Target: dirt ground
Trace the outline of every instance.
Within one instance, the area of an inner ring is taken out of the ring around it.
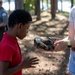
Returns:
[[[51,20],[51,15],[49,13],[45,12],[44,11],[41,15],[41,20],[37,21],[36,20],[36,16],[32,16],[33,20],[33,21],[30,27],[29,32],[27,36],[27,37],[22,40],[20,40],[18,41],[22,51],[23,57],[24,59],[26,56],[37,57],[38,57],[39,61],[40,60],[38,65],[36,65],[36,68],[32,69],[33,68],[28,69],[24,69],[23,71],[23,75],[67,75],[67,68],[69,56],[69,50],[67,49],[63,51],[54,52],[46,51],[42,51],[34,48],[34,38],[37,37],[45,38],[50,37],[63,38],[67,36],[68,34],[68,18],[66,16],[58,15],[57,13],[56,18],[55,20]]]

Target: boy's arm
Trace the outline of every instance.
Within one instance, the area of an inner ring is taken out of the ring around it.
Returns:
[[[36,57],[31,58],[29,57],[27,58],[21,63],[19,65],[12,68],[8,68],[9,66],[9,62],[1,61],[0,62],[0,75],[11,75],[24,68],[35,68],[34,64],[35,65],[38,64],[38,60],[39,61]]]

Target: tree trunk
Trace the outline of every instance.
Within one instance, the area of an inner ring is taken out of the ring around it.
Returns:
[[[40,14],[40,0],[35,0],[35,15],[37,15],[37,20],[40,20],[41,19]]]
[[[43,3],[45,1],[42,0],[42,12],[44,8]]]
[[[73,0],[71,0],[71,9],[73,6],[73,2],[74,4]]]
[[[9,4],[9,8],[8,12],[9,16],[11,12],[10,9],[10,0],[8,0]]]
[[[61,12],[63,9],[63,1],[61,0]]]
[[[57,7],[57,0],[51,0],[51,13],[52,19],[55,19]]]
[[[48,9],[48,0],[47,1],[47,11]]]
[[[24,9],[24,7],[23,0],[15,0],[15,9]]]

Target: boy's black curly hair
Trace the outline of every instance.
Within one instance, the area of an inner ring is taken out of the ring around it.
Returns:
[[[31,21],[32,21],[31,15],[26,11],[22,9],[20,9],[13,11],[10,15],[8,20],[8,24],[9,28],[12,27],[14,27],[16,24],[21,23],[24,25],[25,24]]]

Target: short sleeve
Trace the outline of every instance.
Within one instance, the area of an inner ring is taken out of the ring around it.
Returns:
[[[69,22],[73,23],[75,19],[75,7],[73,7],[70,12],[69,17]]]
[[[6,12],[2,12],[3,23],[7,23],[8,21],[8,16]]]
[[[0,60],[3,61],[7,61],[12,62],[13,54],[13,50],[15,50],[11,47],[13,46],[3,46],[5,47],[0,47]]]

